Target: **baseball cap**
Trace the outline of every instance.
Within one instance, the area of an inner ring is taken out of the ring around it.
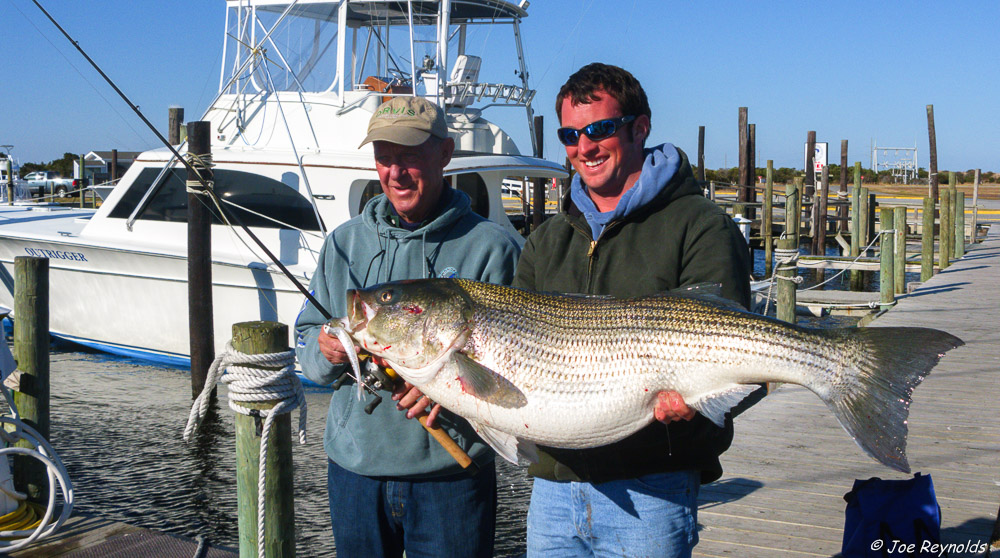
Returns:
[[[370,119],[367,134],[359,148],[370,142],[380,140],[402,145],[412,146],[421,144],[432,135],[443,139],[447,137],[447,127],[443,113],[438,106],[421,97],[413,96],[402,96],[393,98],[381,104]]]

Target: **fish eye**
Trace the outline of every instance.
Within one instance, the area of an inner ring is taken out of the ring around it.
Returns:
[[[393,299],[393,295],[391,290],[386,289],[379,293],[378,298],[381,303],[390,303]]]

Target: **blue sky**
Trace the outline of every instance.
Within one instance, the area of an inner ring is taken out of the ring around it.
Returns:
[[[829,141],[831,163],[839,163],[840,140],[849,139],[849,160],[869,165],[872,139],[882,146],[917,147],[920,167],[928,167],[926,104],[935,106],[939,169],[999,171],[1000,99],[1000,39],[994,28],[1000,17],[1000,2],[678,2],[662,0],[532,0],[522,30],[537,113],[546,117],[545,157],[562,162],[564,153],[555,138],[554,95],[570,73],[593,60],[620,65],[635,74],[649,94],[653,113],[652,142],[672,141],[695,158],[699,126],[706,126],[706,167],[736,166],[738,106],[746,106],[756,128],[758,165],[771,158],[777,167],[803,167],[803,143],[809,130],[815,130],[819,141]],[[141,150],[157,146],[155,138],[29,0],[0,0],[0,49],[4,60],[0,77],[0,144],[12,144],[20,162],[42,162],[61,157],[63,153],[106,149]],[[184,106],[188,121],[198,117],[217,91],[224,21],[222,0],[181,0],[170,2],[108,0],[92,4],[71,0],[43,0],[41,2],[165,134],[168,106]],[[514,133],[522,152],[531,150],[526,133]]]

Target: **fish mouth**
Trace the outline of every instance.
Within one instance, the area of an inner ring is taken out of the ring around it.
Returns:
[[[351,289],[346,292],[347,300],[347,316],[342,319],[342,326],[347,330],[351,332],[355,332],[366,327],[368,322],[375,314],[374,310],[367,304],[363,300],[358,290]]]

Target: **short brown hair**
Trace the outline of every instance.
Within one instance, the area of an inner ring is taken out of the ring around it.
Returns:
[[[561,123],[561,107],[565,98],[569,97],[574,104],[587,104],[597,99],[595,92],[602,89],[619,102],[624,116],[634,116],[645,115],[652,118],[647,96],[638,80],[629,72],[619,67],[600,63],[592,63],[583,67],[569,77],[558,93],[556,101],[556,112]]]

